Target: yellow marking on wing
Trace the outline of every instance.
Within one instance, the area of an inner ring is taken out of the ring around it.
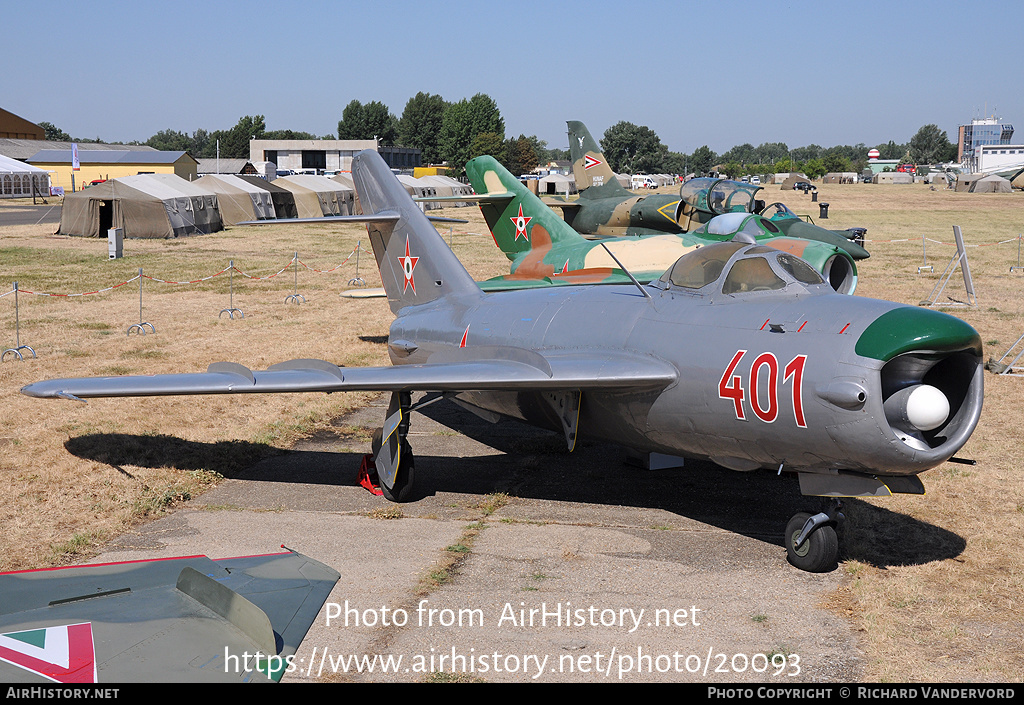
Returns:
[[[627,269],[638,271],[653,271],[666,270],[682,255],[694,250],[697,246],[688,246],[676,235],[647,237],[639,240],[627,240],[605,243],[608,247]],[[599,244],[586,254],[584,268],[618,266]]]

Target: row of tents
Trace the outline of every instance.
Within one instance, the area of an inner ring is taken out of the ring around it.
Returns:
[[[361,210],[350,174],[339,174],[334,176],[292,175],[269,181],[257,176],[217,174],[204,176],[192,182],[171,174],[141,174],[109,180],[76,193],[64,195],[59,234],[89,237],[106,237],[110,228],[123,228],[125,238],[167,238],[215,232],[244,221],[360,214]],[[415,197],[472,195],[472,188],[447,177],[400,177],[408,192]],[[474,205],[467,201],[453,205]],[[427,203],[424,207],[444,207]]]

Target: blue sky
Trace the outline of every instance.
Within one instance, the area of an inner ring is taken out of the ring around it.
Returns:
[[[1018,126],[1015,142],[1024,139],[1024,81],[1019,66],[1024,3],[910,2],[749,1],[657,2],[432,2],[218,1],[72,3],[58,0],[45,4],[0,0],[5,61],[0,70],[0,106],[33,122],[49,121],[74,136],[116,141],[143,140],[161,130],[228,129],[243,115],[264,114],[268,128],[334,134],[344,106],[351,100],[384,102],[397,117],[417,91],[439,94],[452,102],[483,92],[497,101],[509,136],[536,135],[554,147],[566,147],[565,120],[583,120],[598,139],[609,126],[623,120],[652,128],[671,150],[689,153],[705,144],[720,153],[740,143],[785,142],[790,146],[907,142],[922,125],[936,123],[955,141],[957,125],[992,113]]]

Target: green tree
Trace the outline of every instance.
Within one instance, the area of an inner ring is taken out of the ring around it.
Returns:
[[[934,124],[929,124],[921,127],[910,141],[909,148],[911,161],[916,164],[931,164],[950,160],[951,153],[955,154],[955,146],[950,143],[947,133]]]
[[[295,131],[288,129],[264,132],[262,139],[271,140],[315,140],[319,138],[313,133],[299,131]],[[334,139],[332,136],[327,139]]]
[[[445,110],[438,142],[441,156],[451,167],[450,175],[459,176],[464,172],[465,163],[469,160],[473,141],[481,133],[488,132],[496,134],[504,141],[504,123],[496,104],[488,95],[478,93],[468,100],[464,99],[456,103],[450,103]]]
[[[852,170],[850,159],[843,152],[841,148],[832,148],[825,151],[822,161],[827,173],[834,172],[847,172]]]
[[[507,140],[503,146],[504,158],[503,165],[515,176],[528,173],[538,166],[537,154],[534,144],[537,139],[536,137],[529,138],[522,134],[517,138]]]
[[[59,141],[72,141],[71,136],[55,126],[51,123],[45,121],[38,123],[38,126],[44,129],[44,137],[46,140]]]
[[[686,168],[688,165],[688,156],[682,153],[669,151],[664,164],[667,173],[672,174],[685,175]]]
[[[881,144],[874,147],[880,151],[880,159],[886,160],[895,159],[900,159],[906,151],[906,146],[898,144],[891,140],[886,144]]]
[[[189,151],[192,146],[192,139],[185,133],[168,129],[164,129],[150,137],[144,144],[158,150],[165,151]]]
[[[391,114],[386,105],[378,101],[372,101],[364,106],[357,100],[353,100],[343,110],[342,119],[338,124],[338,139],[345,140],[368,140],[376,138],[383,144],[392,145],[397,141],[398,131],[398,123],[396,118]]]
[[[706,145],[696,149],[689,159],[689,170],[698,175],[709,173],[717,160],[717,155]]]
[[[639,126],[622,120],[606,130],[601,141],[601,146],[611,168],[616,172],[637,173],[660,173],[665,171],[665,162],[668,156],[668,150],[654,131],[645,126]]]
[[[398,142],[405,147],[421,149],[423,164],[439,163],[442,159],[439,147],[439,138],[444,114],[447,103],[441,96],[420,92],[407,102],[398,126]]]
[[[474,137],[469,149],[469,159],[484,155],[489,155],[493,157],[503,164],[506,164],[505,153],[505,142],[502,136],[493,132],[481,132]]]
[[[218,140],[220,156],[224,158],[241,158],[248,159],[250,152],[250,140],[255,139],[262,139],[265,133],[265,118],[261,115],[251,116],[247,115],[239,119],[238,123],[227,131],[219,130],[210,133],[208,140],[203,147],[201,155],[192,155],[196,156],[211,157],[216,156]]]
[[[828,171],[822,159],[816,158],[805,161],[801,170],[811,179],[816,179],[821,177]]]

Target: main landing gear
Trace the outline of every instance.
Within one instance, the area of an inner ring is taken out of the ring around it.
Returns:
[[[371,452],[373,463],[376,469],[381,492],[388,500],[401,503],[412,500],[414,481],[414,456],[407,438],[409,430],[411,411],[420,409],[443,398],[443,394],[439,393],[423,397],[414,405],[411,400],[411,393],[407,391],[392,392],[383,427],[375,430],[371,440]]]
[[[785,530],[785,542],[789,562],[797,568],[810,572],[828,572],[838,564],[838,538],[835,527],[845,519],[841,511],[842,501],[832,500],[827,510],[813,515],[808,512],[799,512],[790,519]]]

